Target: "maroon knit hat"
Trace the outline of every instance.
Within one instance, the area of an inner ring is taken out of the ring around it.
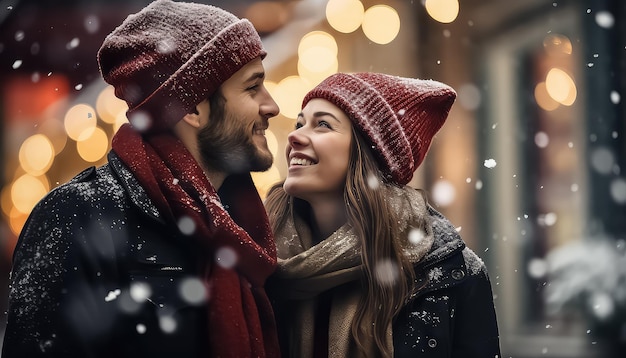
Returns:
[[[443,125],[456,98],[456,92],[450,87],[437,81],[406,78],[377,73],[337,73],[324,80],[304,97],[302,108],[313,98],[326,99],[340,108],[347,114],[357,129],[372,146],[381,166],[383,173],[392,181],[401,185],[407,184],[426,155],[433,137]]]
[[[176,124],[185,114],[192,112],[194,107],[215,92],[221,84],[250,61],[266,55],[260,37],[250,22],[214,6],[165,0],[156,0],[136,14],[129,15],[119,27],[106,37],[98,53],[100,70],[105,81],[114,86],[116,96],[128,103],[127,118],[136,125],[140,119],[147,119],[150,132],[166,129]]]

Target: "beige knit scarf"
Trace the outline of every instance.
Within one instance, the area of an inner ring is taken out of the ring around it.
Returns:
[[[312,357],[314,348],[315,302],[317,295],[327,290],[332,289],[329,335],[328,357],[356,357],[355,346],[351,337],[351,326],[361,294],[361,253],[359,241],[351,227],[346,224],[320,243],[313,247],[311,230],[303,220],[296,216],[288,221],[282,229],[275,234],[278,258],[278,267],[275,277],[279,290],[276,294],[289,311],[288,320],[282,328],[288,335],[289,351],[282,353],[290,357]],[[396,213],[402,234],[398,239],[410,261],[415,264],[430,250],[433,241],[432,228],[426,219],[427,215],[426,203],[419,192],[409,187],[387,187],[391,205]],[[388,345],[392,348],[392,333],[390,325],[388,331]]]

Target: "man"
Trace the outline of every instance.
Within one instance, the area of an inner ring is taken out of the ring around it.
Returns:
[[[214,6],[158,0],[127,19],[105,39],[97,56],[104,80],[114,86],[116,95],[127,102],[129,123],[121,127],[114,137],[106,166],[88,169],[48,194],[34,209],[25,226],[15,250],[3,357],[274,357],[279,355],[273,312],[262,285],[276,266],[275,248],[265,212],[249,172],[268,170],[273,160],[264,136],[270,118],[278,114],[279,108],[264,87],[263,46],[251,23]]]

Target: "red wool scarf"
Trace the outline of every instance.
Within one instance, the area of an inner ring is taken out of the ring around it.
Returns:
[[[209,348],[212,357],[279,357],[279,350],[273,311],[263,286],[267,277],[272,273],[276,265],[276,252],[270,226],[261,200],[249,174],[229,176],[220,189],[221,199],[191,154],[177,138],[170,134],[158,134],[144,138],[125,123],[113,138],[112,148],[133,173],[166,220],[175,226],[181,217],[191,218],[196,226],[193,236],[200,250],[204,250],[200,265],[209,294],[208,312]],[[231,270],[218,265],[215,260],[215,252],[221,248],[231,248],[237,255],[237,264]],[[228,205],[229,211],[225,210],[222,203]]]

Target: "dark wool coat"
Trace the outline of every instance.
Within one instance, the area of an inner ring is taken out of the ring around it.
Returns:
[[[428,212],[433,231],[434,241],[428,253],[415,266],[418,290],[413,294],[394,320],[392,324],[394,357],[466,358],[500,358],[499,336],[491,285],[485,264],[474,252],[467,247],[453,225],[444,217],[429,205]],[[285,331],[292,319],[289,302],[277,300],[275,308],[283,352],[289,352],[289,332]],[[341,290],[355,282],[351,282],[330,290]],[[279,283],[270,281],[267,286],[271,289]],[[331,343],[336,337],[329,336],[328,339]],[[289,358],[301,358],[295,356]]]
[[[423,286],[400,312],[393,324],[394,357],[421,357],[488,358],[501,357],[497,324],[492,291],[486,268],[482,260],[466,246],[450,222],[433,209],[428,208],[432,219],[435,240],[429,254],[414,268],[419,276],[418,287]]]
[[[142,188],[115,154],[111,152],[108,165],[87,169],[65,184],[54,190],[35,207],[22,232],[15,251],[10,291],[7,325],[2,354],[2,358],[25,357],[190,357],[205,356],[208,337],[206,326],[206,307],[202,300],[195,255],[190,237],[183,236],[177,229],[166,225]]]

